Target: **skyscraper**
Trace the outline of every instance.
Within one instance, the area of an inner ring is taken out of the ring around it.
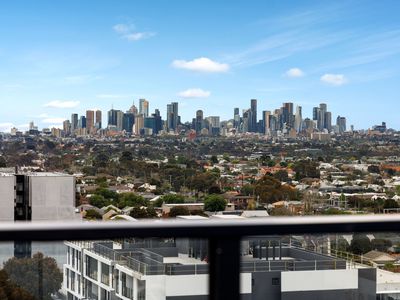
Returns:
[[[338,126],[339,133],[341,133],[345,132],[347,128],[346,127],[346,118],[344,117],[338,116],[336,122],[337,128]]]
[[[239,108],[234,108],[234,116],[233,120],[234,120],[233,124],[234,128],[238,129],[240,124],[240,117]]]
[[[255,99],[251,99],[250,117],[249,124],[249,131],[252,132],[257,132],[257,100]]]
[[[301,106],[297,106],[296,109],[295,119],[294,128],[295,129],[297,133],[301,132],[302,128],[302,122],[303,124],[302,115],[302,108]]]
[[[270,123],[271,115],[271,111],[263,111],[263,126],[262,130],[264,134],[269,134],[270,132]]]
[[[201,131],[203,127],[203,111],[201,110],[197,110],[196,114],[195,129],[195,130],[198,135]]]
[[[96,119],[95,120],[95,128],[97,129],[101,129],[102,127],[102,111],[98,110],[97,110],[95,114]]]
[[[71,132],[73,135],[75,131],[78,127],[78,114],[74,113],[71,116]]]
[[[134,114],[128,111],[129,112],[124,113],[123,116],[123,130],[124,130],[128,133],[132,133],[133,131],[133,127],[135,122],[135,118]]]
[[[179,121],[178,108],[178,102],[172,102],[172,103],[167,105],[167,129],[170,131],[176,131],[178,126]]]
[[[148,117],[149,115],[149,102],[145,99],[139,99],[139,114],[143,114],[144,117]]]
[[[88,133],[92,133],[93,129],[94,129],[95,121],[95,115],[93,110],[87,110],[86,113],[86,126]]]

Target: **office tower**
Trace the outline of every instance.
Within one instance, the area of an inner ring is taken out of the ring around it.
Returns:
[[[319,106],[319,110],[317,126],[320,131],[321,131],[326,128],[325,125],[325,115],[327,111],[327,104],[323,103],[322,102]]]
[[[196,113],[195,128],[194,128],[197,134],[199,134],[200,133],[202,128],[203,128],[203,112],[202,110],[198,110]]]
[[[133,103],[129,110],[129,112],[133,113],[135,116],[139,113],[137,108],[134,103],[134,100]]]
[[[211,116],[206,118],[208,122],[209,126],[209,133],[211,133],[213,135],[219,135],[220,131],[220,117],[218,116]]]
[[[78,124],[78,128],[81,129],[86,128],[86,118],[85,116],[81,116],[79,119]]]
[[[87,110],[86,113],[86,128],[87,128],[89,133],[91,133],[93,130],[95,122],[94,111],[92,110]]]
[[[262,129],[262,133],[267,134],[271,133],[270,132],[270,125],[271,115],[271,111],[263,111],[263,119],[262,123],[263,127]]]
[[[160,113],[158,109],[156,109],[154,113],[149,117],[144,118],[144,128],[149,131],[146,133],[155,135],[157,134],[161,131],[162,127],[162,121]]]
[[[29,123],[29,130],[34,130],[34,126],[35,128],[34,123],[33,121],[32,121],[30,122]]]
[[[111,126],[117,126],[117,110],[111,109],[112,110],[108,111],[108,125]]]
[[[63,130],[66,135],[69,135],[71,132],[71,122],[69,120],[65,120],[63,123]]]
[[[316,121],[318,120],[319,112],[319,107],[314,107],[313,110],[313,116],[312,120]]]
[[[124,112],[123,112],[119,110],[118,110],[116,114],[117,116],[117,131],[122,131],[123,129]]]
[[[249,122],[249,126],[248,130],[251,132],[257,132],[257,100],[255,99],[251,99],[250,113],[249,118],[250,116]]]
[[[139,114],[141,114],[145,117],[148,117],[149,115],[149,102],[145,99],[139,99]]]
[[[96,119],[95,120],[95,128],[97,129],[101,129],[102,127],[102,111],[98,110],[97,110],[95,114]]]
[[[250,110],[244,110],[242,114],[243,116],[242,124],[241,128],[241,132],[246,133],[244,132],[249,132],[250,115],[251,114]]]
[[[324,123],[324,128],[328,130],[329,131],[331,131],[332,127],[332,116],[331,112],[325,112]]]
[[[344,133],[346,130],[346,118],[344,117],[338,116],[337,119],[336,124],[338,128],[339,132],[340,133]]]
[[[141,114],[137,114],[139,115],[135,116],[134,130],[134,134],[137,135],[141,135],[141,132],[144,127],[144,116]]]
[[[167,105],[167,127],[168,131],[176,131],[180,122],[180,118],[178,114],[178,103],[176,102],[172,102],[172,103]]]
[[[240,117],[239,108],[234,108],[234,118],[233,127],[236,129],[238,129],[240,124]]]
[[[123,116],[123,130],[124,130],[128,133],[132,133],[133,131],[133,127],[135,122],[135,118],[134,114],[128,111],[129,112],[124,113]]]
[[[78,114],[74,113],[71,116],[71,133],[74,134],[76,129],[78,128],[78,121],[79,123],[78,119],[78,117],[79,119]]]
[[[295,120],[294,129],[295,129],[297,133],[301,132],[302,128],[302,122],[303,124],[302,115],[302,108],[301,106],[297,106],[296,109]]]
[[[282,119],[281,117],[282,127],[286,124],[286,128],[293,128],[294,126],[293,104],[294,103],[288,102],[286,103],[283,103],[282,110]]]

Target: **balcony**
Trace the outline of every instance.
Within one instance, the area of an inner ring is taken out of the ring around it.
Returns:
[[[332,284],[332,288],[354,290],[350,282],[357,275],[360,282],[376,273],[368,264],[355,257],[349,257],[332,249],[326,254],[307,250],[286,242],[281,236],[347,233],[395,232],[400,226],[400,218],[396,216],[342,216],[340,217],[310,217],[266,218],[261,221],[256,220],[192,221],[139,222],[131,223],[126,222],[80,223],[16,223],[4,224],[0,229],[0,240],[4,242],[9,241],[11,236],[15,242],[42,241],[71,241],[66,244],[92,252],[101,259],[111,260],[114,271],[119,274],[113,280],[112,287],[107,291],[125,295],[133,299],[146,299],[145,280],[153,276],[207,276],[208,299],[250,299],[258,280],[262,282],[262,276],[269,276],[270,284],[274,289],[279,288],[285,299],[294,299],[296,294],[301,295],[306,290],[312,288],[309,284],[287,286],[290,280],[297,280],[306,274],[316,276],[326,271],[334,271],[342,277]],[[171,254],[175,251],[170,237],[177,239],[193,239],[201,248],[205,245],[198,241],[207,241],[208,250],[206,257],[183,257]],[[376,299],[386,299],[385,294],[399,293],[400,284],[392,283],[377,283],[375,293]],[[137,283],[128,288],[121,280],[121,275],[126,276],[137,276]],[[105,287],[93,288],[94,282],[91,282],[86,295],[100,295]],[[153,240],[153,244],[144,244],[140,241],[128,242],[132,238]],[[93,279],[97,278],[97,268],[89,268],[90,273],[96,273]],[[246,288],[244,282],[250,282]],[[278,273],[283,275],[271,276]]]

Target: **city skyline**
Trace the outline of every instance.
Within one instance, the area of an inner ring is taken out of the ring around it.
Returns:
[[[13,127],[28,128],[27,120],[32,120],[41,127],[61,126],[60,119],[76,111],[91,109],[109,110],[112,102],[116,108],[130,106],[133,99],[145,98],[165,116],[167,103],[179,101],[182,120],[190,120],[199,108],[207,115],[220,115],[222,119],[229,119],[232,113],[224,107],[247,107],[247,99],[258,99],[260,107],[270,108],[277,107],[283,102],[296,102],[307,112],[322,102],[328,102],[334,115],[343,114],[348,117],[348,124],[354,124],[356,129],[366,129],[385,120],[390,128],[400,128],[400,123],[393,108],[398,102],[394,94],[399,80],[400,29],[396,13],[400,5],[397,1],[387,1],[384,5],[372,1],[323,4],[313,1],[294,4],[255,2],[250,8],[246,2],[228,3],[166,3],[155,1],[148,3],[121,2],[116,6],[104,1],[94,4],[71,1],[54,6],[49,0],[38,3],[25,5],[21,10],[16,3],[6,3],[0,15],[0,21],[5,29],[0,54],[0,91],[3,102],[9,105],[0,112],[0,131]],[[153,11],[154,4],[161,8]],[[47,18],[41,18],[44,11]]]

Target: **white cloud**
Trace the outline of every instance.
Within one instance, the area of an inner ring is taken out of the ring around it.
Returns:
[[[55,108],[73,108],[77,107],[80,103],[79,101],[68,101],[54,100],[44,105],[44,107]]]
[[[47,126],[47,127],[51,129],[52,128],[64,129],[63,128],[63,124],[54,124]]]
[[[30,125],[26,124],[16,125],[10,122],[6,122],[4,123],[0,123],[0,132],[10,132],[13,127],[17,128],[19,130],[24,131],[28,130],[29,126]]]
[[[174,60],[171,65],[175,68],[201,72],[217,73],[222,72],[227,72],[229,69],[229,65],[224,63],[221,63],[217,62],[205,57],[199,57],[201,58],[197,58],[190,61],[182,60]]]
[[[49,124],[57,123],[59,124],[64,122],[65,120],[65,118],[45,118],[47,119],[43,119],[42,122],[42,123]]]
[[[209,97],[211,93],[210,91],[206,91],[199,88],[190,88],[192,89],[188,89],[179,93],[178,96],[185,98],[205,98]]]
[[[325,75],[321,76],[320,80],[323,82],[333,86],[340,86],[347,83],[348,81],[346,77],[342,74],[323,74]]]
[[[301,69],[297,68],[292,68],[290,69],[284,74],[288,77],[292,78],[296,78],[303,77],[305,75],[303,71]]]
[[[113,29],[120,37],[129,41],[137,41],[150,38],[156,35],[156,33],[154,32],[147,32],[143,31],[143,32],[136,31],[135,25],[131,24],[117,24],[113,26]]]

